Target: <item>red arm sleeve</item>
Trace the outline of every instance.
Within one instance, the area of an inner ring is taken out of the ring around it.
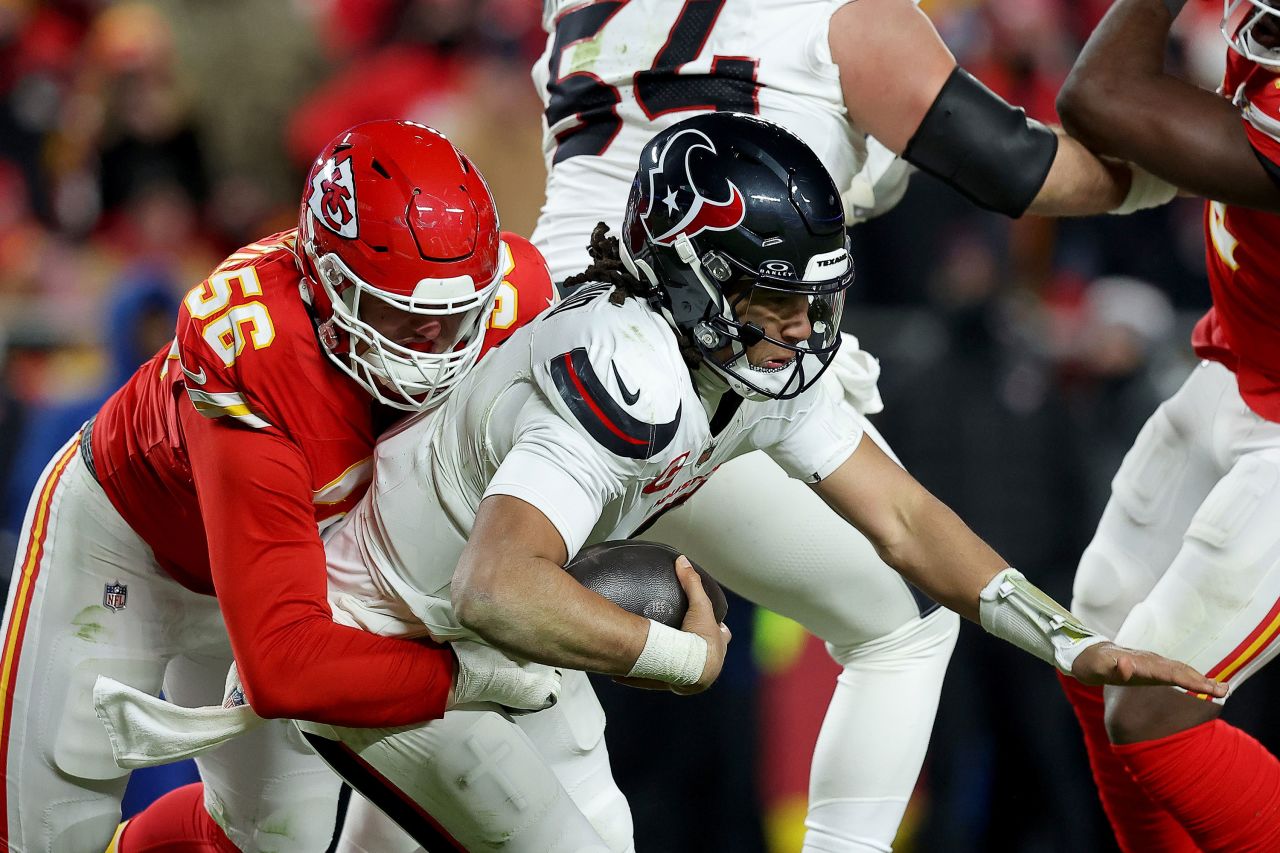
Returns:
[[[432,643],[384,637],[334,623],[328,606],[325,556],[315,523],[305,460],[298,448],[278,435],[207,419],[188,405],[178,406],[208,542],[213,581],[247,696],[256,713],[269,718],[298,718],[326,724],[360,727],[385,727],[411,724],[442,717],[455,666],[451,651]]]

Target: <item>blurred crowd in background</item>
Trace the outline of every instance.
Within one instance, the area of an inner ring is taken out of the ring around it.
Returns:
[[[225,253],[296,222],[303,174],[324,141],[357,121],[396,116],[444,129],[480,165],[497,197],[505,228],[529,234],[543,198],[539,103],[528,74],[543,46],[540,3],[519,0],[0,0],[0,565],[7,574],[31,486],[54,451],[140,363],[170,339],[177,302]],[[846,324],[882,362],[885,412],[875,419],[910,470],[1013,562],[1063,601],[1122,455],[1155,405],[1180,383],[1190,363],[1189,328],[1210,299],[1203,271],[1202,204],[1189,198],[1135,216],[1059,221],[986,215],[938,183],[918,175],[898,209],[852,231],[859,274]],[[791,624],[737,601],[731,611],[736,656],[715,690],[690,700],[603,687],[617,774],[635,807],[639,851],[798,851],[808,756],[836,672],[818,645]],[[930,757],[896,849],[904,851],[1106,851],[1110,847],[1071,713],[1046,666],[968,626],[962,633],[946,686]],[[922,0],[961,63],[1005,97],[1052,123],[1056,91],[1109,0]],[[1223,61],[1219,2],[1192,2],[1177,24],[1171,60],[1187,78],[1215,89]],[[1263,673],[1227,714],[1276,749],[1259,712],[1274,684]]]

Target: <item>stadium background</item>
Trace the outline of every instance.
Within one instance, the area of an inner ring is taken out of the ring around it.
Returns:
[[[542,200],[539,104],[527,73],[543,43],[536,0],[0,0],[0,562],[6,579],[29,490],[50,455],[133,369],[171,335],[177,299],[226,253],[295,220],[302,176],[312,155],[328,137],[359,120],[402,116],[440,127],[474,157],[491,183],[506,227],[528,235]],[[846,326],[882,359],[885,412],[875,419],[910,469],[1005,555],[1065,601],[1074,567],[1106,499],[1110,477],[1147,414],[1180,382],[1189,365],[1188,329],[1207,304],[1200,204],[1191,199],[1130,217],[1059,221],[985,215],[933,180],[917,176],[905,200],[889,215],[853,230],[859,275]],[[617,776],[633,801],[640,851],[795,851],[801,837],[808,758],[836,671],[819,645],[793,624],[735,601],[733,659],[715,690],[687,700],[602,685]],[[951,665],[929,759],[896,848],[901,851],[1111,851],[1070,710],[1045,666],[967,625]],[[1055,91],[1108,0],[923,0],[960,62],[1011,101],[1052,122]],[[1220,4],[1199,0],[1180,19],[1170,59],[1185,75],[1212,89],[1226,49],[1217,30]],[[1275,750],[1280,740],[1264,720],[1278,686],[1263,673],[1227,714]],[[136,779],[125,810],[135,809],[191,770],[183,768]]]

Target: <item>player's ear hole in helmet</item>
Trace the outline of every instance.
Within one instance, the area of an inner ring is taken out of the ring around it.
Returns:
[[[775,124],[742,114],[720,112],[696,116],[665,129],[645,146],[626,209],[619,250],[621,264],[641,285],[646,297],[710,368],[721,374],[735,392],[752,399],[795,397],[813,384],[830,363],[840,344],[839,329],[845,295],[854,277],[839,192],[819,159],[799,138]]]
[[[321,344],[330,359],[382,403],[405,410],[421,410],[437,402],[462,379],[479,358],[488,321],[506,264],[495,205],[484,179],[469,160],[440,133],[424,125],[403,121],[374,121],[352,127],[325,145],[311,169],[305,185],[300,214],[297,254],[304,273],[303,287],[317,321]]]

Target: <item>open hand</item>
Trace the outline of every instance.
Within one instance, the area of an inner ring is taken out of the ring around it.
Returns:
[[[1193,694],[1205,694],[1217,698],[1225,697],[1228,687],[1220,682],[1209,679],[1185,663],[1170,660],[1152,652],[1129,649],[1110,642],[1102,642],[1091,646],[1080,653],[1072,667],[1072,675],[1085,684],[1097,685],[1102,684],[1125,686],[1174,686],[1182,688]]]

